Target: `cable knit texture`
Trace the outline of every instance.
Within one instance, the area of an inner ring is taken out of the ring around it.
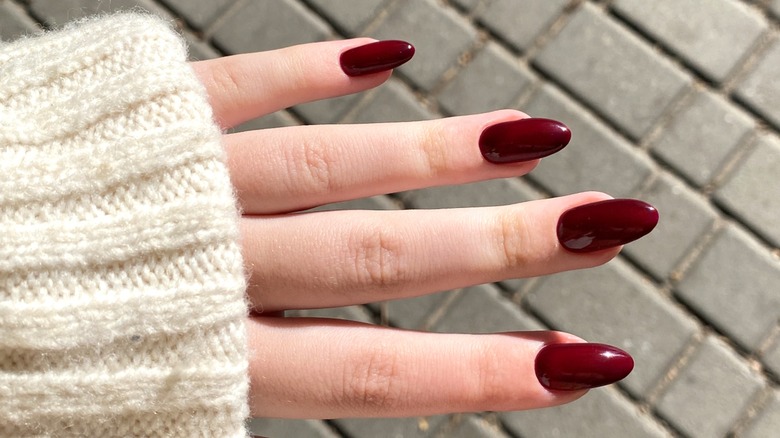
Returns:
[[[247,377],[245,281],[238,242],[237,212],[217,128],[203,88],[187,64],[185,43],[164,21],[144,15],[124,14],[81,22],[66,29],[0,46],[0,436],[207,436],[224,437],[245,436],[244,420],[247,415]]]

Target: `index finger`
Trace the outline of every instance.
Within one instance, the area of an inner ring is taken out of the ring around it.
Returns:
[[[369,38],[352,39],[305,44],[271,51],[236,55],[192,63],[192,67],[205,87],[217,121],[224,128],[232,127],[247,121],[296,104],[354,93],[378,86],[389,78],[390,70],[361,76],[349,76],[342,69],[339,62],[340,55],[347,50],[375,42]]]

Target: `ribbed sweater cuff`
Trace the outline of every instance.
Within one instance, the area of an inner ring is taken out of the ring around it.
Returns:
[[[0,46],[0,380],[0,436],[245,436],[244,420],[247,415],[247,377],[245,282],[238,240],[237,211],[216,126],[202,86],[186,62],[186,48],[180,37],[164,21],[143,15],[123,14],[81,22],[56,32]]]

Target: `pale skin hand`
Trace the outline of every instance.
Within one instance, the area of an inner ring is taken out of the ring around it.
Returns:
[[[517,111],[503,111],[431,121],[394,124],[291,127],[224,135],[231,175],[245,216],[241,221],[243,253],[250,278],[248,296],[255,309],[263,313],[248,320],[252,416],[260,417],[310,418],[419,416],[453,412],[521,410],[559,405],[580,398],[586,391],[549,391],[540,384],[534,372],[534,359],[542,345],[584,341],[561,332],[520,332],[480,335],[422,333],[345,321],[265,316],[282,310],[339,306],[401,298],[510,278],[528,277],[600,265],[617,255],[619,247],[588,254],[572,254],[561,247],[554,232],[559,215],[572,207],[611,198],[601,193],[587,193],[500,207],[426,211],[356,211],[288,213],[327,203],[410,189],[524,175],[538,162],[496,166],[483,160],[476,143],[483,128],[497,123],[528,117]],[[374,41],[364,38],[313,44],[194,63],[193,67],[206,88],[218,122],[226,128],[295,104],[362,91],[383,83],[391,72],[351,78],[342,72],[337,61],[342,51]]]

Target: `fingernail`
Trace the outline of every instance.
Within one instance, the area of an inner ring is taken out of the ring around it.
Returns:
[[[546,344],[536,356],[535,369],[538,380],[545,388],[553,390],[576,390],[592,388],[610,384],[618,381],[624,378],[632,371],[634,364],[633,358],[626,352],[615,347],[603,344],[591,343]]]
[[[649,233],[657,224],[659,217],[658,212],[653,206],[642,201],[631,199],[613,199],[579,206],[566,211],[560,216],[557,227],[557,234],[560,244],[570,251],[580,253],[592,252],[625,244],[635,240]]]
[[[491,163],[513,163],[533,160],[545,157],[561,150],[568,144],[571,138],[571,132],[567,126],[557,121],[543,118],[527,118],[519,120],[495,124],[484,129],[479,140],[479,147],[484,158]]]
[[[411,59],[415,52],[415,48],[408,42],[396,40],[386,40],[372,43],[350,49],[342,53],[340,57],[340,62],[342,70],[349,76],[361,76],[388,70],[395,68],[405,63]]]

